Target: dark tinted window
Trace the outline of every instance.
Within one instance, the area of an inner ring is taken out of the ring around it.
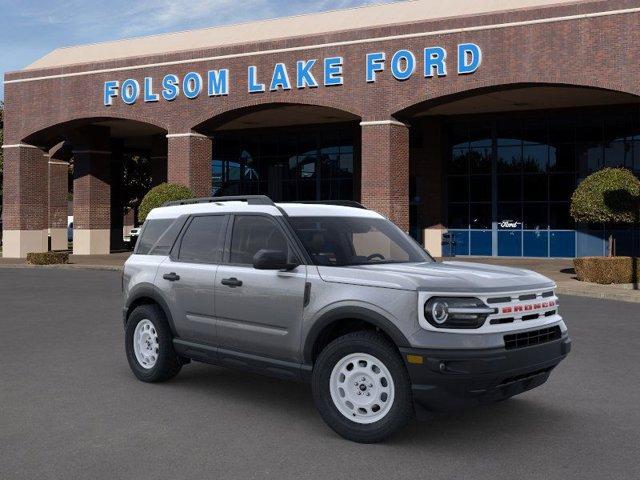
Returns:
[[[151,249],[149,253],[151,255],[156,255],[165,256],[169,254],[184,224],[185,220],[183,217],[175,220],[165,231]]]
[[[200,263],[209,263],[214,264],[220,262],[224,241],[225,228],[227,220],[227,216],[222,215],[214,216],[202,216],[194,217],[188,226],[186,231],[182,238],[178,257],[181,262]]]
[[[150,250],[158,240],[160,237],[169,227],[173,223],[175,219],[159,219],[155,220],[147,220],[144,225],[134,253],[144,255],[149,253]]]
[[[288,243],[282,231],[276,223],[267,217],[261,216],[236,216],[233,229],[231,244],[230,259],[230,263],[241,264],[253,264],[253,257],[260,249],[279,250],[289,254]]]

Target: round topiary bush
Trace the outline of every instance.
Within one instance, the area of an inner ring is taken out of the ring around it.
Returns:
[[[165,203],[169,201],[186,200],[194,197],[193,192],[188,188],[182,185],[163,183],[151,189],[144,197],[141,202],[138,215],[140,222],[144,222],[147,216],[152,209],[162,206]]]
[[[630,224],[637,221],[640,195],[640,180],[629,170],[622,168],[606,168],[592,174],[579,184],[571,199],[571,215],[575,221],[587,223],[623,223]]]

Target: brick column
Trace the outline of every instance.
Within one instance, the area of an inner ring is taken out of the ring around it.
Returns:
[[[211,165],[212,153],[212,142],[210,138],[196,133],[191,133],[168,134],[168,182],[179,184],[189,187],[197,197],[206,197],[211,195],[212,183]]]
[[[58,159],[52,149],[50,155],[48,165],[48,177],[49,217],[48,224],[51,241],[50,250],[68,250],[67,221],[67,204],[69,163]]]
[[[151,167],[152,187],[167,182],[167,139],[164,135],[157,135],[152,138],[151,155],[150,154]]]
[[[3,242],[2,255],[6,258],[22,258],[31,252],[44,252],[48,250],[47,231],[48,216],[47,211],[48,198],[47,191],[48,177],[47,154],[38,147],[25,144],[3,145],[4,160],[3,197]]]
[[[110,254],[110,215],[111,211],[110,192],[110,178],[111,152],[107,150],[74,150],[74,193],[73,206],[74,218],[73,253],[80,255]]]
[[[74,172],[73,182],[74,188],[73,208],[74,216],[73,253],[81,255],[110,254],[111,194],[110,190],[111,176],[111,159],[110,130],[106,127],[89,126],[81,128],[72,133]]]
[[[367,207],[376,211],[390,219],[405,231],[409,231],[409,128],[404,124],[391,119],[384,121],[361,121],[362,134],[361,175],[361,202]]]

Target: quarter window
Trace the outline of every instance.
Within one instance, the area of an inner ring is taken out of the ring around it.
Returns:
[[[213,216],[202,216],[194,217],[187,229],[182,239],[178,257],[180,262],[197,263],[205,263],[212,264],[219,263],[221,259],[224,241],[224,236],[227,217],[223,215],[217,215]]]
[[[163,233],[168,229],[175,219],[159,219],[155,220],[147,220],[144,225],[134,253],[142,255],[147,255]]]

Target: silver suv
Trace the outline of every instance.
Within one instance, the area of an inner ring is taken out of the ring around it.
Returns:
[[[133,373],[145,383],[172,379],[184,365],[193,360],[311,383],[315,404],[325,422],[343,437],[360,442],[380,442],[408,422],[412,416],[502,400],[541,385],[569,351],[571,343],[559,311],[553,282],[537,273],[519,269],[460,262],[438,262],[389,220],[353,202],[275,204],[265,196],[205,198],[170,203],[149,213],[134,253],[125,264],[123,277],[126,354]]]

